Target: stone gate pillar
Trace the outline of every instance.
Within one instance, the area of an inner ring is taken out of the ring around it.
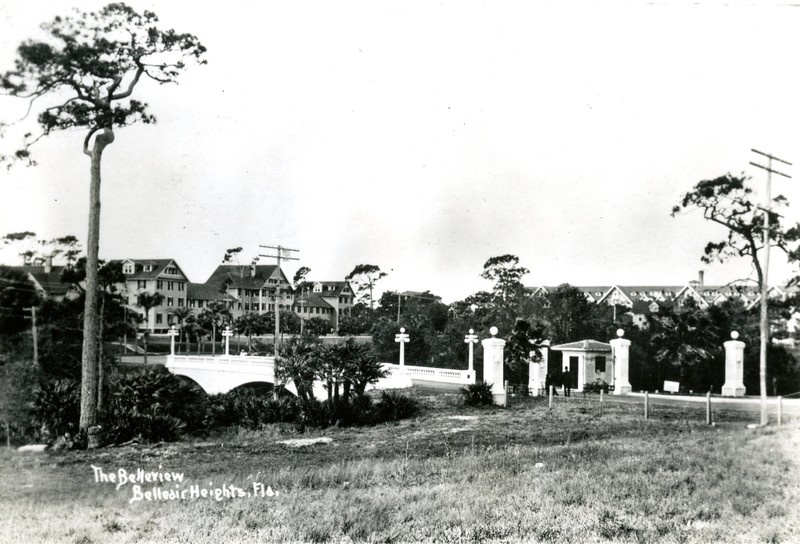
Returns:
[[[724,342],[725,352],[725,382],[722,388],[722,396],[740,397],[745,395],[745,387],[743,383],[743,351],[745,346],[744,342],[738,340],[739,334],[735,330],[731,334],[732,340]]]
[[[483,382],[492,384],[492,392],[495,403],[502,406],[506,406],[506,393],[504,387],[504,362],[503,355],[505,340],[494,338],[498,331],[497,327],[491,327],[490,332],[493,337],[482,340],[484,352],[483,357]]]
[[[622,329],[617,329],[617,338],[610,341],[614,355],[614,395],[628,395],[631,391],[631,386],[629,382],[629,348],[632,342],[623,338],[624,332]]]
[[[545,340],[541,345],[540,350],[542,357],[541,362],[529,362],[529,383],[528,381],[529,393],[533,396],[537,396],[541,395],[545,385],[548,366],[550,341]],[[532,359],[536,353],[532,350],[529,355]]]

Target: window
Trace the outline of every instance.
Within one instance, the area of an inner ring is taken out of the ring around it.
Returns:
[[[134,267],[132,263],[126,263],[123,267],[123,274],[133,274],[134,272]]]
[[[169,267],[165,268],[165,273],[167,274],[174,275],[178,275],[178,271],[176,267]]]
[[[606,370],[606,357],[604,356],[597,356],[595,359],[595,371],[598,372],[605,372]]]
[[[203,305],[204,301],[202,300],[198,300],[197,303],[197,307],[199,308],[203,308]]]
[[[170,290],[174,290],[174,282],[170,281],[168,281],[167,284],[167,289]]]
[[[140,289],[146,289],[147,285],[147,284],[146,280],[137,280],[137,288]]]
[[[161,280],[157,280],[156,284],[156,288],[159,289],[163,289],[163,281]]]
[[[184,291],[185,289],[185,284],[183,283],[178,283],[178,291]]]
[[[162,324],[163,320],[163,315],[159,313],[158,313],[155,315],[156,319],[156,324]]]
[[[171,306],[170,307],[174,305],[174,301],[173,297],[168,297],[167,300],[167,306]]]
[[[143,265],[143,271],[146,272],[150,272],[153,270],[153,266],[151,265]]]
[[[180,298],[177,299],[178,305],[180,307],[184,306],[184,299]]]

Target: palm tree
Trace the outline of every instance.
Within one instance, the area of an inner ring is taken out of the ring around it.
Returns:
[[[199,320],[200,322],[211,326],[212,332],[212,355],[215,355],[216,343],[216,333],[217,327],[230,321],[231,316],[230,311],[223,303],[217,302],[210,302],[199,316]]]
[[[174,310],[173,315],[178,321],[178,324],[180,328],[179,345],[179,353],[180,351],[180,344],[183,340],[185,338],[184,333],[184,323],[186,319],[191,314],[191,310],[185,306],[181,306]]]
[[[243,315],[236,320],[235,325],[236,330],[239,334],[243,333],[247,335],[248,339],[248,351],[251,351],[252,339],[253,334],[262,334],[268,330],[263,316],[252,312]]]
[[[144,364],[147,365],[147,353],[148,349],[147,340],[149,333],[149,310],[162,304],[164,300],[164,296],[157,292],[151,293],[143,292],[138,294],[137,301],[137,306],[144,309],[145,330],[143,335],[144,343]]]
[[[713,323],[705,312],[692,303],[674,309],[666,315],[657,317],[654,324],[655,333],[650,341],[655,349],[655,358],[657,363],[656,384],[661,384],[660,363],[670,364],[678,369],[681,381],[685,383],[690,379],[691,374],[696,373],[698,366],[710,363],[719,347],[716,340],[719,336],[717,327]]]

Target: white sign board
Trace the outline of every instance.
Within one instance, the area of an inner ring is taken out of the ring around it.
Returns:
[[[679,382],[669,381],[664,381],[663,391],[673,393],[678,393],[679,391]]]

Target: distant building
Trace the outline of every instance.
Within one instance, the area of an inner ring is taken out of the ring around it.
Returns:
[[[56,301],[60,301],[66,298],[74,297],[78,297],[78,291],[75,287],[68,283],[62,283],[61,276],[65,266],[53,266],[52,262],[52,258],[47,258],[43,265],[34,265],[14,266],[10,268],[26,274],[42,299],[51,299]]]
[[[212,285],[188,282],[187,287],[187,306],[196,314],[207,308],[213,303],[221,304],[226,308],[230,309],[237,303],[237,299],[226,292]]]
[[[350,314],[352,308],[355,303],[355,292],[351,285],[348,281],[318,281],[313,283],[312,288],[312,294],[317,295],[334,310],[330,313],[331,319],[332,327],[337,329],[341,317]]]
[[[632,320],[633,324],[642,327],[646,325],[648,315],[655,314],[663,309],[677,304],[681,304],[690,299],[695,301],[699,307],[704,308],[721,303],[727,300],[741,300],[749,310],[761,302],[761,294],[757,285],[751,282],[746,283],[742,282],[719,286],[704,285],[702,270],[697,279],[683,285],[640,285],[630,286],[616,285],[594,286],[576,286],[591,303],[625,307]],[[526,287],[531,296],[543,295],[557,288],[552,286]],[[782,299],[787,296],[787,289],[774,286],[769,289],[770,297]]]
[[[120,263],[125,280],[124,285],[119,286],[119,292],[124,298],[129,309],[142,315],[143,319],[138,327],[140,331],[146,330],[152,333],[165,333],[173,322],[173,312],[178,308],[187,306],[187,291],[188,279],[173,259],[124,259],[110,261],[110,263]],[[151,309],[145,320],[144,309],[138,306],[139,293],[160,293],[164,298],[162,304]]]
[[[229,296],[224,300],[230,304],[229,308],[234,319],[250,312],[261,314],[275,312],[275,298],[279,297],[280,311],[290,311],[294,303],[294,294],[289,281],[280,268],[275,265],[219,265],[204,284],[197,284],[205,287],[193,287],[193,294],[204,297],[190,300],[190,308],[201,308],[211,300],[210,294],[221,293]]]

